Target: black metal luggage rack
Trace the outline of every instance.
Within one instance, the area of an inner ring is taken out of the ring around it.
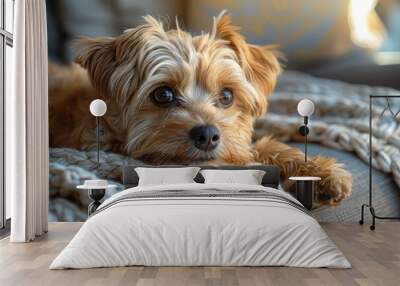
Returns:
[[[369,203],[361,205],[361,218],[359,222],[361,226],[364,222],[364,209],[367,208],[369,209],[372,216],[372,223],[370,226],[370,230],[375,230],[375,223],[376,219],[387,220],[400,220],[400,217],[386,217],[377,215],[373,206],[372,195],[372,188],[373,184],[372,179],[372,116],[373,118],[372,109],[373,99],[386,98],[386,106],[382,111],[379,117],[380,119],[384,115],[386,111],[389,111],[393,119],[396,119],[399,114],[400,114],[400,110],[395,113],[392,109],[390,105],[390,99],[400,98],[400,95],[370,95],[369,98]]]

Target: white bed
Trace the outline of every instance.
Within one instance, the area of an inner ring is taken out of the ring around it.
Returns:
[[[99,207],[98,211],[87,220],[73,239],[51,264],[50,269],[108,267],[135,265],[158,266],[276,266],[350,268],[350,263],[330,239],[315,219],[294,199],[288,194],[276,189],[261,186],[233,184],[204,184],[193,183],[187,184],[140,186],[128,189],[109,198]]]

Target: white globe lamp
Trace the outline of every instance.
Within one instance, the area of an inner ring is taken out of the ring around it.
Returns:
[[[312,115],[314,113],[315,107],[313,102],[309,99],[303,99],[298,103],[297,110],[300,115],[304,117],[308,117]]]
[[[105,114],[107,110],[107,106],[105,102],[103,100],[99,99],[94,99],[90,104],[90,111],[92,115],[96,117],[100,117],[104,115]]]

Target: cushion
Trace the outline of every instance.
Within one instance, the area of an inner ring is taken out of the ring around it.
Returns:
[[[289,0],[230,0],[222,1],[208,0],[198,1],[190,0],[188,5],[186,23],[188,28],[196,32],[204,30],[209,31],[212,24],[211,19],[225,9],[231,15],[233,24],[241,28],[240,32],[244,34],[250,43],[262,45],[269,44],[277,44],[288,60],[289,64],[296,63],[300,65],[312,61],[319,61],[323,59],[334,59],[357,49],[352,40],[353,32],[352,27],[349,22],[349,16],[351,12],[350,0],[324,0],[322,5],[320,0],[297,1]],[[383,34],[383,27],[379,26],[376,34]],[[375,12],[369,12],[374,18],[378,17]]]
[[[264,176],[266,172],[261,170],[203,170],[199,173],[204,177],[205,184],[218,183],[231,183],[240,184],[257,185],[261,185]]]
[[[139,177],[139,186],[154,185],[176,184],[195,183],[194,179],[201,168],[195,167],[173,168],[157,168],[139,167],[135,169]]]

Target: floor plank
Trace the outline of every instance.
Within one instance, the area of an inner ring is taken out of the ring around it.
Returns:
[[[314,269],[278,267],[129,267],[76,270],[65,270],[49,271],[48,267],[57,254],[62,250],[82,225],[81,223],[50,223],[48,234],[28,244],[18,243],[10,244],[8,238],[0,239],[0,285],[4,286],[31,285],[64,285],[68,286],[77,285],[125,285],[148,286],[178,286],[182,285],[205,286],[225,285],[230,286],[299,285],[311,286],[318,285],[392,286],[400,284],[397,277],[400,272],[400,222],[379,222],[375,231],[370,231],[367,225],[361,226],[357,224],[326,224],[322,226],[332,239],[344,253],[352,264],[353,269]]]

